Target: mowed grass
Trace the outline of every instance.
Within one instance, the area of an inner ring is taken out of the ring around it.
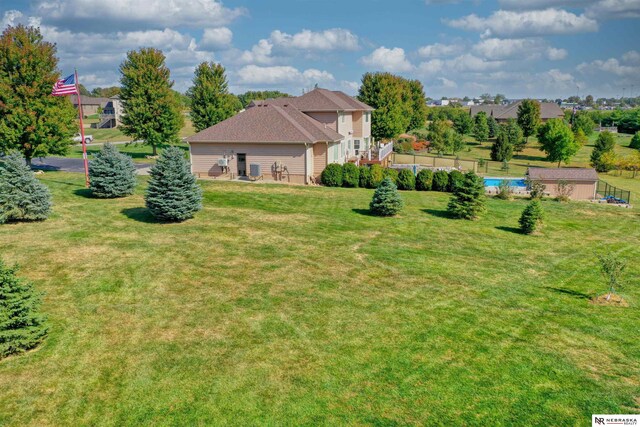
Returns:
[[[155,159],[148,157],[153,155],[153,149],[151,146],[140,143],[132,143],[128,144],[117,144],[118,151],[129,156],[137,163],[155,163]],[[82,158],[82,145],[75,145],[70,147],[69,151],[65,157],[78,158]],[[91,160],[95,155],[101,151],[102,147],[101,145],[91,145],[86,147],[89,160]],[[179,142],[176,146],[188,153],[189,147],[187,143]],[[161,154],[164,148],[168,147],[169,145],[158,147],[158,154]]]
[[[637,211],[583,203],[543,202],[549,218],[541,235],[526,236],[516,233],[517,219],[526,202],[489,200],[487,216],[476,222],[448,219],[444,213],[449,195],[437,193],[403,193],[407,209],[397,218],[379,218],[366,215],[372,190],[312,188],[204,181],[204,208],[194,219],[180,224],[158,224],[144,210],[144,179],[136,195],[120,200],[87,199],[80,174],[51,172],[41,178],[54,191],[55,213],[47,222],[0,225],[0,244],[5,262],[22,264],[21,273],[46,293],[43,309],[49,316],[51,329],[48,339],[35,351],[0,361],[0,425],[333,425],[337,424],[522,425],[590,425],[592,413],[640,413],[639,266],[640,217]],[[629,261],[623,297],[631,304],[628,308],[595,306],[588,299],[606,290],[596,266],[595,253],[610,247]]]

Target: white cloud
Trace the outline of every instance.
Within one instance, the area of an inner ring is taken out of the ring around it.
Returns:
[[[629,63],[640,63],[640,53],[637,51],[633,50],[625,53],[622,57],[623,61]]]
[[[598,0],[529,0],[525,1],[521,0],[499,0],[500,6],[509,9],[527,10],[536,9],[542,9],[552,7],[556,8],[563,7],[584,7],[596,2]]]
[[[370,55],[361,58],[361,63],[364,65],[373,69],[391,72],[406,72],[412,70],[413,67],[406,57],[404,49],[398,47],[390,49],[383,46],[373,51]]]
[[[315,69],[309,69],[301,71],[291,66],[276,66],[264,67],[253,65],[248,65],[237,71],[238,83],[242,85],[284,85],[282,84],[307,85],[317,83],[330,82],[335,80],[332,74],[328,72]]]
[[[445,60],[439,59],[435,59],[423,62],[419,64],[418,69],[419,74],[424,75],[436,75],[442,73],[480,73],[498,69],[505,66],[505,61],[496,61],[483,59],[471,54],[464,54],[454,58]]]
[[[464,46],[457,44],[445,44],[435,43],[435,44],[423,46],[418,49],[418,55],[425,58],[439,58],[443,57],[452,56],[460,53],[464,50]]]
[[[527,36],[561,34],[572,34],[597,31],[599,26],[596,21],[583,15],[576,15],[565,10],[549,8],[551,9],[526,11],[522,12],[499,10],[486,18],[480,17],[474,14],[455,20],[445,21],[449,26],[464,30],[483,32],[483,37],[500,36]]]
[[[441,82],[441,86],[445,89],[454,89],[458,87],[457,83],[454,81],[443,77],[439,77],[437,80]]]
[[[583,63],[577,66],[577,70],[583,73],[591,73],[604,72],[623,77],[637,76],[640,72],[640,67],[622,64],[617,58],[610,58],[606,60],[596,60],[590,63]]]
[[[339,83],[342,89],[342,90],[349,94],[354,94],[358,92],[360,87],[360,83],[356,81],[344,81],[344,80]]]
[[[266,39],[262,39],[255,45],[250,50],[246,50],[239,53],[232,52],[228,55],[228,59],[233,62],[244,64],[257,64],[266,65],[274,63],[274,58],[271,56],[273,48],[273,44]]]
[[[98,0],[38,0],[34,8],[38,16],[43,16],[43,23],[51,23],[64,28],[79,28],[96,32],[112,32],[116,30],[123,30],[157,28],[185,26],[192,27],[214,27],[226,25],[245,13],[245,9],[239,8],[231,9],[224,6],[220,1],[214,0]]]
[[[489,38],[479,42],[473,46],[473,52],[489,60],[497,60],[518,57],[529,57],[537,55],[545,48],[546,42],[539,38],[517,39],[507,39]]]
[[[221,27],[217,28],[208,28],[204,29],[202,37],[199,44],[201,48],[214,49],[222,49],[226,48],[230,46],[232,42],[233,34],[229,28],[225,27]]]
[[[273,31],[270,36],[270,41],[275,46],[284,49],[295,49],[313,51],[353,51],[359,49],[359,44],[358,37],[348,30],[339,28],[333,28],[318,32],[315,32],[305,29],[298,33],[292,35],[278,30]]]
[[[600,19],[607,18],[640,18],[640,0],[600,0],[587,8],[586,12],[587,16]]]
[[[546,54],[548,59],[553,61],[565,59],[568,55],[568,51],[564,49],[550,47],[548,48],[547,49]]]

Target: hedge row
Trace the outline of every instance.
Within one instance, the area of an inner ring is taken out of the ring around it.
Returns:
[[[374,189],[378,187],[384,178],[390,178],[400,190],[407,190],[453,192],[465,177],[460,171],[454,170],[449,173],[443,170],[435,171],[423,169],[416,176],[411,169],[398,170],[389,168],[384,168],[377,164],[369,166],[365,165],[359,167],[352,163],[341,164],[328,164],[321,174],[321,181],[323,185],[331,187],[345,187],[352,188],[356,187]]]

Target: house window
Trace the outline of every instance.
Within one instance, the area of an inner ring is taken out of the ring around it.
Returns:
[[[358,155],[360,150],[360,140],[354,140],[354,146],[355,154]]]

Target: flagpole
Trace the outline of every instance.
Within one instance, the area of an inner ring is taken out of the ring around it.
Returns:
[[[80,127],[81,141],[83,152],[83,156],[85,175],[85,186],[89,189],[89,179],[88,162],[86,146],[84,130],[83,123],[83,112],[81,100],[81,96],[79,88],[79,82],[78,77],[77,70],[74,70],[75,74],[75,79],[78,104],[79,117]]]

